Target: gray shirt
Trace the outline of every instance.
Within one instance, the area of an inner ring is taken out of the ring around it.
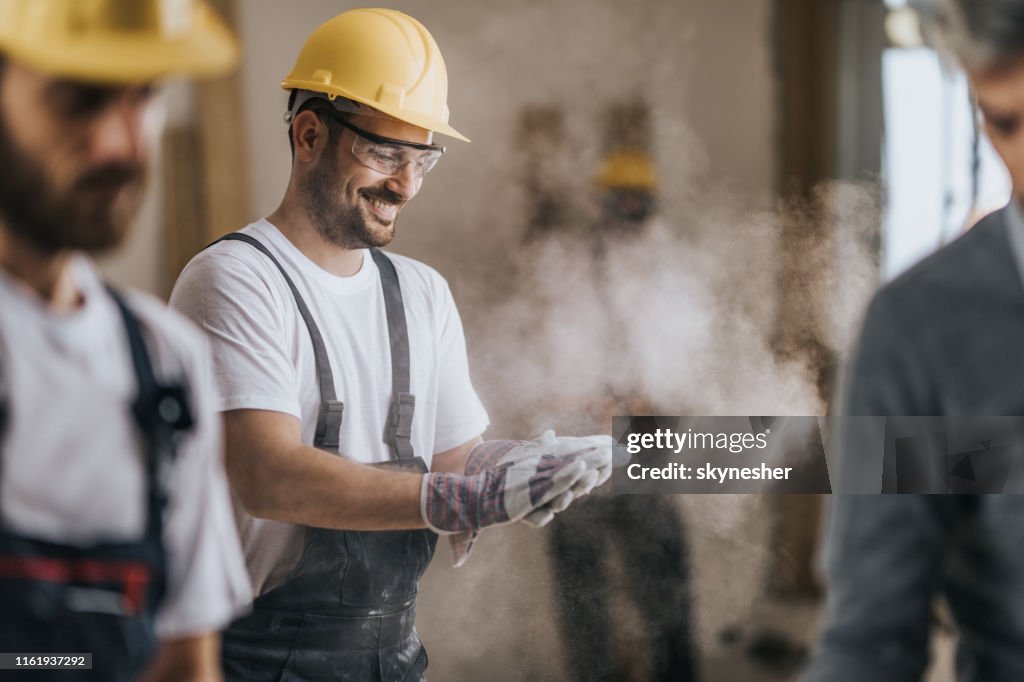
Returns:
[[[1024,495],[835,495],[826,536],[825,562],[829,588],[826,623],[821,639],[803,679],[807,682],[879,682],[920,679],[926,667],[934,597],[940,593],[947,599],[959,630],[957,673],[960,682],[997,682],[1024,679]],[[858,345],[849,367],[841,409],[847,415],[1024,415],[1024,223],[1014,205],[986,217],[978,225],[880,290],[869,306]],[[840,458],[855,458],[859,454],[844,446]]]

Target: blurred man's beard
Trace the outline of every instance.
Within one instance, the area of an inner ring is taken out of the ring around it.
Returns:
[[[328,144],[315,167],[311,169],[302,183],[305,207],[310,218],[321,237],[331,243],[346,249],[355,249],[387,246],[394,239],[394,220],[388,225],[377,224],[371,227],[361,209],[361,198],[357,197],[355,205],[341,206],[337,198],[338,163],[335,145]],[[386,189],[369,191],[369,194],[393,203],[399,203],[401,199]]]
[[[9,134],[4,122],[0,120],[0,210],[0,221],[9,234],[46,253],[68,250],[99,252],[112,248],[121,242],[131,225],[140,202],[145,174],[144,166],[137,164],[109,164],[92,169],[78,178],[68,190],[58,191],[52,185],[39,162],[21,149]]]

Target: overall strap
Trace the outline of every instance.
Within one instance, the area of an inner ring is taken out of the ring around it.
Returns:
[[[392,374],[392,402],[383,436],[385,441],[390,447],[396,460],[408,460],[415,457],[411,440],[411,431],[415,405],[415,398],[411,392],[411,378],[410,347],[403,299],[397,273],[391,260],[380,249],[372,248],[370,252],[378,268],[382,285],[388,327]]]
[[[411,459],[415,456],[411,444],[411,428],[415,400],[410,391],[410,356],[408,335],[403,300],[395,268],[390,259],[377,249],[370,249],[370,253],[378,267],[384,298],[388,329],[392,368],[392,401],[383,436],[384,442],[389,445],[393,458],[402,460]],[[240,241],[252,246],[268,257],[284,277],[310,335],[313,347],[321,400],[314,441],[315,447],[338,453],[340,431],[343,415],[343,403],[337,399],[333,375],[324,340],[309,309],[291,278],[278,260],[262,242],[246,234],[232,233],[219,238],[209,246],[224,241]]]
[[[309,309],[292,280],[278,260],[262,242],[248,235],[240,233],[231,233],[220,238],[211,245],[224,241],[239,241],[249,244],[267,256],[283,276],[292,294],[312,341],[320,395],[320,406],[314,438],[314,446],[327,451],[337,453],[339,449],[339,438],[343,418],[344,404],[337,399],[332,370],[324,341]]]
[[[162,537],[163,511],[167,503],[170,473],[177,433],[191,428],[194,422],[189,404],[188,391],[183,383],[168,384],[159,382],[154,373],[152,359],[144,339],[141,323],[118,291],[107,285],[108,291],[120,312],[126,333],[138,392],[132,406],[133,415],[139,427],[145,446],[145,460],[147,483],[147,534],[152,537]]]

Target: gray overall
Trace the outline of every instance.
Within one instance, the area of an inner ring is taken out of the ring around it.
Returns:
[[[223,635],[223,668],[228,682],[305,682],[354,681],[392,682],[421,680],[427,664],[427,656],[414,628],[415,601],[419,579],[432,558],[437,536],[429,530],[393,531],[350,531],[308,528],[302,556],[283,583],[255,599],[252,613],[233,622]],[[401,292],[393,263],[380,250],[369,250],[380,272],[388,323],[393,381],[393,400],[383,439],[391,448],[392,460],[376,465],[427,473],[423,459],[414,455],[410,438],[415,397],[410,392],[409,344]],[[313,343],[321,400],[313,445],[337,454],[344,405],[338,400],[324,341],[303,299],[280,263],[259,240],[236,232],[221,239],[246,242],[269,257],[285,277]]]

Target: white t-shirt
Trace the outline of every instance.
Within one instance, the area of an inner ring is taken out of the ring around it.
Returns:
[[[10,530],[37,538],[70,544],[141,538],[146,522],[146,489],[143,450],[130,408],[138,389],[121,315],[88,259],[79,256],[72,264],[72,277],[84,301],[77,310],[55,314],[32,292],[0,269],[0,366],[8,392],[9,423],[0,438],[2,477],[0,484],[0,515]],[[237,535],[232,522],[228,488],[222,465],[221,432],[201,336],[188,321],[148,296],[128,292],[128,304],[141,322],[157,377],[187,377],[195,426],[178,449],[170,480],[169,503],[165,517],[164,542],[168,558],[168,593],[157,615],[157,634],[162,637],[177,637],[220,629],[247,603],[249,587]]]
[[[312,445],[320,402],[312,343],[293,296],[279,270],[264,254],[245,242],[222,242],[198,254],[186,267],[175,286],[170,302],[206,330],[212,349],[213,371],[220,393],[219,410],[258,409],[292,414],[301,420],[303,442]],[[260,220],[241,231],[261,241],[282,263],[311,312],[326,344],[338,397],[345,405],[339,452],[360,462],[381,462],[391,457],[382,434],[392,398],[390,351],[386,314],[378,270],[369,252],[364,252],[361,269],[351,277],[337,277],[317,267],[268,221]],[[484,432],[489,419],[470,381],[462,324],[446,282],[435,270],[410,258],[389,254],[395,266],[403,295],[410,344],[411,390],[416,399],[411,439],[415,454],[430,464],[433,455],[463,444]],[[251,517],[236,502],[236,517],[256,596],[282,583],[300,555],[305,535],[301,526]]]

